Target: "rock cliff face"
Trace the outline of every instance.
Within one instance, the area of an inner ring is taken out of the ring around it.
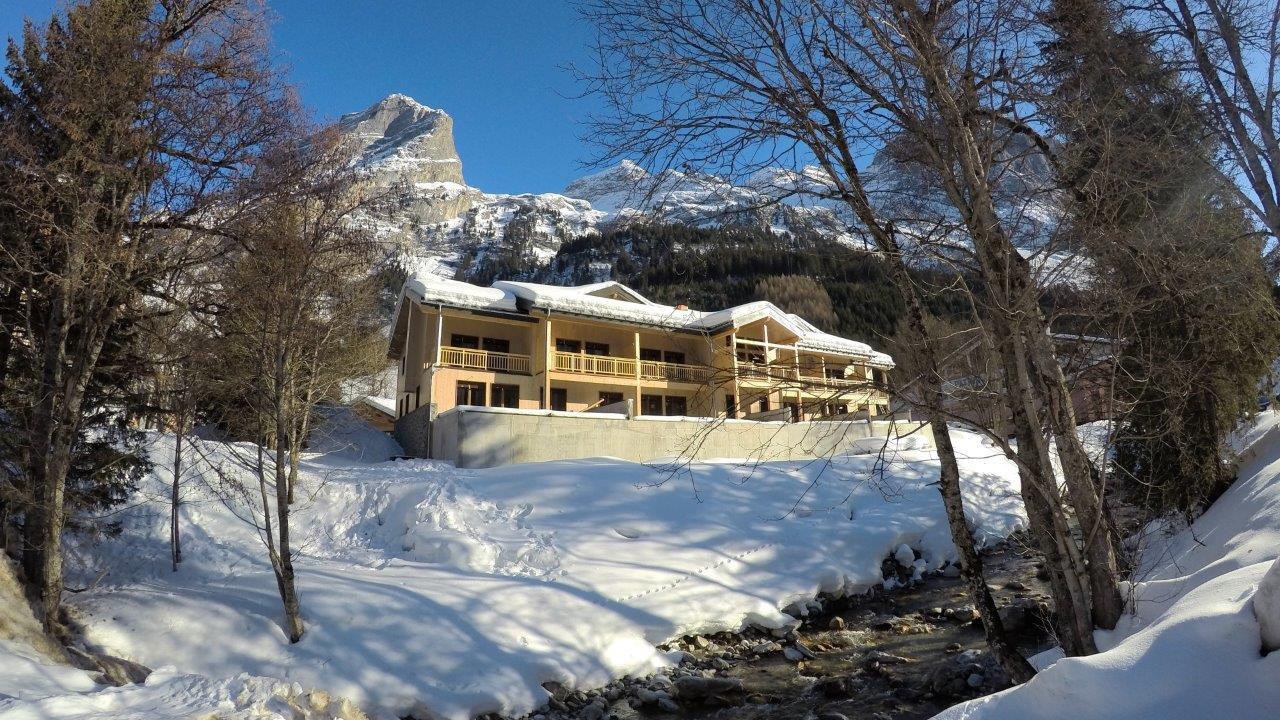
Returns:
[[[359,146],[361,153],[361,165],[379,173],[397,173],[416,182],[449,182],[464,185],[461,164],[452,136],[453,120],[447,113],[421,105],[405,95],[392,94],[362,112],[344,115],[339,121],[339,129]]]
[[[346,115],[339,120],[339,128],[360,151],[360,166],[371,184],[389,192],[384,208],[378,212],[380,220],[411,234],[415,225],[434,223],[455,217],[468,209],[480,193],[466,186],[452,133],[453,120],[446,112],[427,107],[404,95],[393,94],[363,111]]]

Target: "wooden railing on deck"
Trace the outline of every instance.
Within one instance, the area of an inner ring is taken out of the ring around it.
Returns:
[[[599,355],[591,355],[557,351],[554,358],[555,370],[580,374],[601,375],[616,377],[635,377],[635,361],[630,359]]]
[[[653,361],[641,361],[641,378],[646,379],[657,379],[681,382],[696,383],[702,383],[711,379],[712,369],[701,366]]]
[[[516,374],[529,374],[531,367],[530,357],[525,355],[452,347],[441,347],[441,365],[452,367]]]
[[[554,369],[561,372],[622,378],[635,378],[637,365],[635,359],[565,352],[556,352],[554,358]],[[707,382],[711,376],[712,370],[702,366],[644,360],[639,363],[639,378],[645,380],[662,380],[678,382],[697,383]]]

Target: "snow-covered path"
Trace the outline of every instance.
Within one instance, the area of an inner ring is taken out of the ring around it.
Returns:
[[[658,468],[606,458],[465,471],[425,460],[367,463],[321,457],[308,458],[294,526],[300,552],[296,561],[307,632],[301,643],[290,645],[282,632],[276,587],[256,532],[239,518],[246,510],[209,492],[213,466],[230,467],[228,446],[205,442],[201,478],[185,481],[184,563],[177,574],[168,570],[167,471],[158,467],[138,503],[126,512],[121,536],[76,547],[77,583],[106,575],[93,591],[73,598],[90,642],[145,665],[220,679],[246,672],[345,695],[381,717],[419,711],[461,720],[487,711],[521,714],[546,702],[545,680],[592,688],[624,674],[647,672],[668,662],[653,645],[682,634],[738,629],[748,623],[778,627],[794,621],[780,609],[823,592],[860,591],[880,581],[880,561],[902,542],[922,551],[921,568],[936,568],[955,557],[933,480],[937,464],[931,453],[905,449],[879,474],[875,456],[849,456],[827,463],[702,463],[674,476]],[[975,526],[988,537],[1003,537],[1024,523],[1014,466],[974,435],[956,433],[965,455],[964,474]],[[154,437],[155,457],[167,458],[172,438]]]

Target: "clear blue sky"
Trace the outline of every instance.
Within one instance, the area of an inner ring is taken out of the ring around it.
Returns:
[[[596,150],[582,141],[584,119],[593,107],[592,100],[576,99],[580,89],[563,65],[586,62],[592,30],[578,19],[568,0],[267,0],[278,17],[273,29],[276,47],[308,105],[323,119],[358,110],[393,92],[406,93],[424,104],[449,111],[455,122],[455,135],[467,183],[491,192],[554,192],[584,172],[581,166]],[[25,16],[43,22],[63,0],[0,0],[0,32],[7,37],[17,33]]]

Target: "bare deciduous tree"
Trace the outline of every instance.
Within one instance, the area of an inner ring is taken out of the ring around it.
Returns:
[[[358,193],[349,153],[335,132],[326,130],[270,154],[256,182],[273,189],[277,195],[238,227],[239,246],[226,255],[220,293],[218,368],[213,373],[215,385],[230,414],[239,409],[244,415],[233,422],[259,446],[254,465],[262,507],[262,533],[284,607],[287,633],[295,643],[305,630],[293,567],[290,512],[297,488],[300,457],[318,402],[340,399],[344,385],[374,374],[383,368],[385,341],[377,306],[377,288],[372,273],[377,248],[367,229],[354,222],[351,215],[367,201]]]
[[[874,247],[889,259],[895,282],[906,298],[909,333],[928,348],[925,315],[908,270],[900,226],[883,214],[876,200],[877,186],[864,175],[863,159],[904,132],[925,143],[953,139],[938,133],[940,106],[957,100],[947,84],[944,98],[922,77],[960,75],[974,88],[980,80],[966,71],[963,61],[984,58],[994,74],[999,48],[991,33],[1006,31],[1006,6],[997,3],[997,17],[987,18],[986,6],[955,4],[916,10],[901,3],[716,0],[653,3],[623,0],[599,0],[585,10],[600,32],[598,72],[587,75],[611,111],[595,125],[596,134],[614,155],[639,157],[653,164],[691,164],[737,175],[780,161],[810,160],[826,174],[826,195],[847,205]],[[1000,622],[982,598],[986,585],[976,578],[977,569],[959,501],[958,468],[942,413],[930,414],[942,464],[942,484],[956,537],[965,558],[975,598],[990,633],[1000,635]],[[953,185],[954,194],[966,198],[973,185],[983,188],[990,173],[990,150],[970,135],[960,135],[936,156],[949,172],[957,160],[970,159],[969,186]],[[988,201],[971,229],[983,230],[987,258],[999,258],[1012,250],[990,236],[993,218]],[[924,354],[920,395],[941,402],[941,378],[935,359]],[[1013,678],[1029,678],[1032,669],[1004,642],[991,646]],[[982,139],[990,141],[993,123],[976,108],[950,110],[970,134],[975,125],[987,129]],[[1071,636],[1082,639],[1076,652],[1092,649],[1087,598],[1080,598],[1085,622],[1073,624]],[[1041,474],[1023,485],[1031,493],[1053,486],[1052,474]],[[1047,530],[1037,517],[1034,524],[1062,543],[1067,536],[1064,522]],[[939,21],[947,24],[946,53],[937,34]],[[1032,460],[1038,468],[1048,467],[1048,454]],[[1071,598],[1065,597],[1058,608],[1070,612]],[[924,56],[908,42],[928,46]],[[992,270],[1007,273],[1007,262]]]
[[[253,202],[230,198],[262,147],[288,125],[293,103],[280,84],[267,53],[260,6],[247,0],[93,0],[73,6],[43,29],[28,25],[21,40],[9,45],[9,82],[0,86],[0,200],[6,223],[2,287],[21,298],[22,359],[8,358],[7,371],[23,370],[29,403],[20,404],[12,421],[22,435],[21,480],[30,490],[25,515],[24,570],[40,599],[39,613],[46,629],[58,628],[62,581],[61,535],[65,521],[66,483],[74,443],[84,424],[86,394],[100,368],[99,359],[126,312],[138,308],[138,297],[164,277],[170,232],[182,228],[205,230],[228,221]]]

